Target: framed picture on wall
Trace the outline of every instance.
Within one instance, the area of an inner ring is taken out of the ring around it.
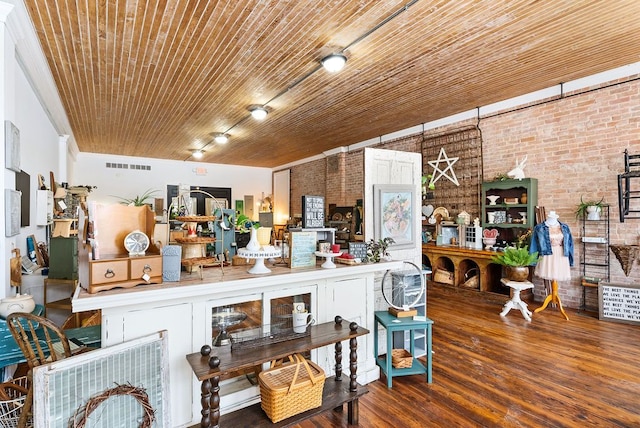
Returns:
[[[21,213],[21,193],[22,192],[10,189],[5,189],[5,236],[9,237],[14,236],[20,233]]]
[[[235,209],[236,215],[244,215],[244,201],[242,200],[235,200]]]
[[[20,163],[20,133],[18,128],[9,120],[5,120],[5,167],[16,172],[21,172]]]
[[[376,240],[389,237],[395,241],[394,248],[411,248],[416,246],[414,225],[415,221],[414,216],[414,205],[417,201],[413,185],[390,184],[388,185],[374,185],[374,236]]]

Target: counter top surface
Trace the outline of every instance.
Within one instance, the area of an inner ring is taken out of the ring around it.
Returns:
[[[345,276],[356,276],[389,269],[401,268],[401,262],[397,261],[350,265],[339,265],[334,269],[321,269],[319,260],[315,267],[299,268],[292,269],[283,264],[270,265],[271,273],[259,275],[251,274],[246,271],[252,266],[241,266],[211,267],[203,270],[201,279],[199,274],[182,272],[180,282],[165,282],[161,284],[153,284],[141,285],[131,288],[119,288],[103,291],[93,294],[87,292],[84,284],[80,284],[75,291],[72,301],[73,312],[111,308],[188,298],[216,294],[223,295],[230,292],[237,294],[258,288],[307,281],[314,281]]]

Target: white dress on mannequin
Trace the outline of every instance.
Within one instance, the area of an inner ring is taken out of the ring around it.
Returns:
[[[544,279],[562,281],[571,279],[570,270],[569,258],[564,255],[563,244],[563,235],[561,227],[558,221],[558,217],[555,212],[551,212],[545,221],[545,223],[549,230],[549,237],[552,251],[552,255],[541,256],[535,268],[535,275]]]

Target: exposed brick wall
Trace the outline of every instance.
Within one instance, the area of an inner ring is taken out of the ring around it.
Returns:
[[[476,163],[470,162],[464,171],[456,168],[459,182],[477,176],[480,181],[486,181],[513,168],[517,159],[528,156],[525,174],[538,179],[538,203],[548,211],[555,210],[560,216],[560,220],[568,224],[574,236],[575,249],[572,281],[560,283],[560,297],[566,307],[579,307],[583,291],[580,285],[581,228],[573,213],[581,195],[588,199],[604,197],[611,206],[611,244],[639,244],[640,220],[629,220],[620,224],[617,203],[617,174],[623,171],[623,150],[628,149],[630,153],[640,153],[640,82],[632,80],[575,94],[569,93],[559,100],[552,100],[481,118],[479,125],[482,137],[481,158],[476,158]],[[356,200],[362,198],[363,174],[363,150],[336,155],[336,163],[330,167],[326,158],[293,167],[291,177],[291,213],[301,213],[301,195],[306,194],[325,195],[325,204],[355,205]],[[421,152],[422,136],[418,134],[379,144],[375,148],[416,152]],[[640,266],[635,265],[627,278],[616,258],[611,256],[611,281],[618,283],[637,283],[640,279]],[[427,131],[424,136],[428,140],[435,136],[455,133],[475,126],[478,121],[474,119]],[[452,183],[448,184],[441,179],[436,186],[435,206],[439,205],[438,190],[445,194]],[[542,283],[536,279],[535,297],[541,301],[543,294]],[[433,156],[429,150],[440,148],[427,146],[423,155],[424,165]],[[445,149],[450,157],[460,156],[458,151]],[[472,208],[461,202],[461,206],[471,214]],[[633,183],[640,191],[640,179]],[[480,189],[476,195],[465,195],[471,198],[478,198]],[[463,152],[461,156],[474,157]],[[479,213],[479,197],[476,208]]]
[[[291,216],[301,216],[302,212],[302,195],[314,195],[325,196],[325,206],[328,204],[326,196],[326,159],[320,159],[302,165],[298,165],[291,168],[290,182],[291,186],[290,189],[291,195],[290,208]]]
[[[640,220],[629,220],[620,224],[617,202],[617,174],[623,171],[623,152],[626,148],[632,153],[640,153],[640,82],[632,81],[579,94],[568,94],[562,99],[549,101],[540,105],[481,119],[480,124],[483,137],[484,176],[490,178],[515,166],[516,159],[528,156],[525,174],[538,179],[538,203],[548,211],[554,210],[560,215],[560,220],[568,224],[572,232],[576,249],[574,256],[576,262],[572,272],[573,279],[569,282],[560,284],[560,297],[565,306],[578,307],[582,297],[582,288],[579,284],[581,273],[580,269],[581,251],[581,225],[573,214],[582,194],[587,199],[604,198],[611,206],[611,244],[638,244],[638,235],[640,231]],[[640,280],[640,266],[633,269],[627,278],[623,272],[618,261],[611,256],[611,281],[618,283],[631,283]],[[541,298],[542,288],[536,287],[536,295]],[[635,183],[640,191],[640,179]]]

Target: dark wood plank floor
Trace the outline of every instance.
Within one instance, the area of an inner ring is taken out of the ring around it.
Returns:
[[[507,296],[496,299],[479,299],[477,294],[456,293],[449,289],[429,287],[428,298],[428,316],[434,320],[433,341],[433,384],[427,384],[423,375],[393,378],[393,388],[389,391],[382,379],[369,385],[370,391],[360,402],[360,427],[640,427],[640,326],[598,320],[594,314],[589,315],[567,310],[570,320],[566,321],[556,309],[550,307],[534,316],[532,322],[525,321],[519,312],[513,310],[504,318],[498,315]],[[296,425],[301,428],[322,427],[347,427],[346,414],[328,412]],[[530,303],[530,309],[538,308],[539,304]]]

